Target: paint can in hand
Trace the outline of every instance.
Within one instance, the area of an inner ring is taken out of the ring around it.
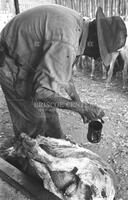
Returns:
[[[88,126],[88,130],[87,137],[88,141],[92,143],[96,143],[100,142],[101,138],[102,129],[103,127],[103,122],[104,124],[103,120],[101,121],[91,121]]]

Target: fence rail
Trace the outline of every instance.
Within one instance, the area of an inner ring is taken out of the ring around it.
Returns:
[[[107,16],[117,15],[128,16],[128,0],[49,0],[45,1],[43,0],[38,1],[40,0],[35,1],[35,0],[31,1],[25,0],[19,0],[20,11],[22,12],[23,11],[32,7],[43,4],[47,2],[50,3],[48,2],[59,4],[73,9],[77,11],[83,15],[83,16],[87,16],[94,19],[96,11],[99,6],[102,7],[105,14]],[[0,0],[0,13],[14,13],[14,0]]]
[[[81,13],[85,16],[87,16],[94,19],[96,11],[99,6],[102,7],[104,12],[106,16],[118,15],[127,16],[128,14],[128,0],[55,0],[55,3],[63,5],[71,8],[76,10]]]

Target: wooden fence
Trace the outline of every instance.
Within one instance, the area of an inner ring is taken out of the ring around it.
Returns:
[[[63,5],[64,6],[71,8],[77,11],[83,15],[83,16],[87,16],[94,19],[97,8],[100,6],[102,7],[105,14],[107,16],[115,15],[128,16],[128,0],[29,0],[19,0],[20,12],[21,12],[30,8],[39,5],[49,2]],[[14,13],[14,0],[0,0],[0,13]]]
[[[38,6],[44,4],[48,4],[55,3],[55,1],[53,0],[37,0],[39,1],[33,0],[19,0],[19,8],[21,13],[22,11]]]
[[[83,16],[87,16],[94,19],[96,11],[99,6],[102,7],[104,12],[106,16],[119,15],[124,16],[128,16],[128,0],[55,0],[55,3],[63,5],[67,7],[69,7],[76,10],[82,14]]]

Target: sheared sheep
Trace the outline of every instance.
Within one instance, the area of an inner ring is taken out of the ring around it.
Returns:
[[[107,163],[104,162],[98,155],[87,149],[77,144],[72,143],[72,142],[61,139],[56,139],[47,137],[39,136],[35,139],[32,139],[28,136],[22,132],[21,137],[21,143],[17,147],[16,154],[20,156],[26,157],[28,161],[30,166],[35,170],[37,174],[43,181],[45,188],[63,200],[113,200],[115,195],[114,174],[112,170]]]

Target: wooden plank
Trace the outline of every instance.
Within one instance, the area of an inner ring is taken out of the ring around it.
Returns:
[[[19,1],[18,0],[14,0],[15,10],[16,15],[20,13],[19,5]]]
[[[15,188],[23,193],[24,195],[33,200],[60,200],[60,199],[51,193],[47,190],[43,188],[43,184],[40,180],[40,182],[26,175],[16,168],[1,158],[0,159],[0,177],[5,181],[11,185]]]

